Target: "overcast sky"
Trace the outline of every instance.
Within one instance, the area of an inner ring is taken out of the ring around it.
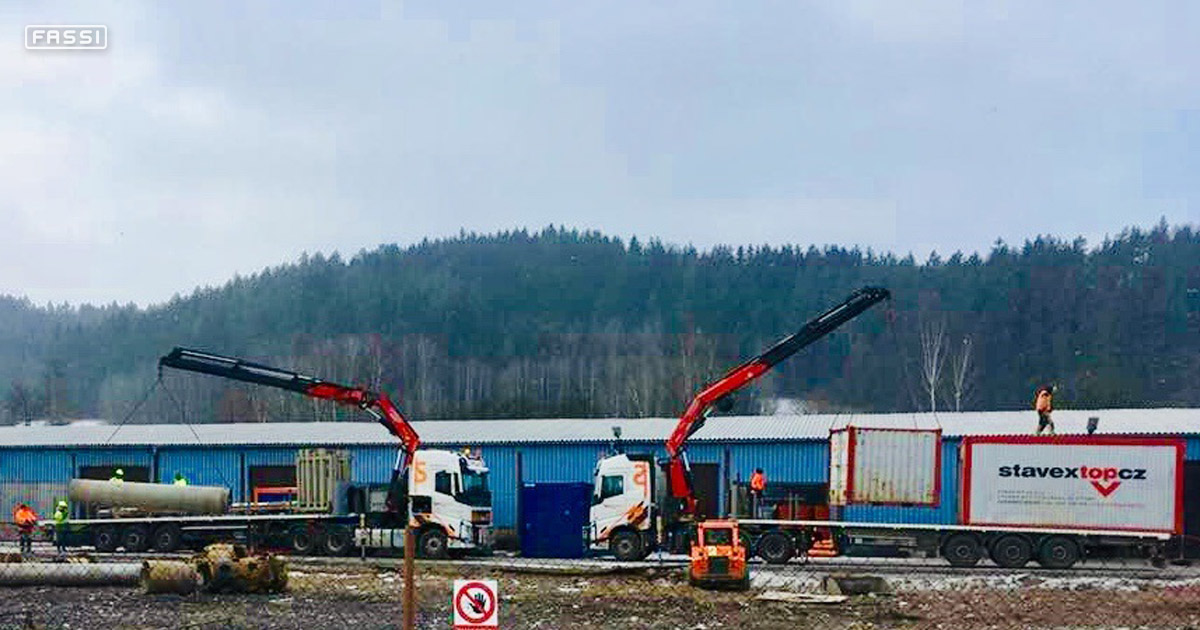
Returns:
[[[1093,244],[1129,225],[1200,221],[1200,2],[871,2],[632,2],[147,2],[3,2],[0,11],[0,119],[0,291],[42,302],[151,303],[295,259],[304,251],[350,254],[385,243],[553,224],[684,244],[854,244],[901,253],[987,251],[998,237],[1015,244],[1038,233],[1085,237]],[[27,51],[22,44],[24,24],[108,24],[110,48],[95,52]]]

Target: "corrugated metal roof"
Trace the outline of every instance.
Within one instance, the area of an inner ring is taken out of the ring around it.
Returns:
[[[252,423],[240,424],[88,426],[17,426],[0,428],[0,447],[176,445],[307,445],[395,444],[396,440],[375,422],[342,422],[334,423]],[[1037,424],[1036,414],[1031,411],[894,414],[835,414],[713,417],[691,439],[695,442],[722,442],[781,441],[826,438],[830,429],[847,426],[942,429],[944,436],[1032,434]],[[609,442],[612,438],[612,426],[621,426],[623,439],[632,442],[663,442],[677,423],[676,418],[602,419],[554,419],[431,421],[413,423],[424,443],[429,445]],[[1104,410],[1057,410],[1053,417],[1059,434],[1085,434],[1088,417],[1099,417],[1099,434],[1200,434],[1200,409],[1108,409]]]

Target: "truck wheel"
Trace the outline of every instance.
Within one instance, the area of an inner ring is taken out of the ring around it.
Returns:
[[[957,534],[949,537],[942,546],[942,554],[953,567],[971,567],[978,563],[982,556],[982,550],[974,537],[966,534]]]
[[[999,566],[1005,568],[1020,568],[1027,564],[1032,557],[1033,553],[1032,546],[1028,540],[1022,536],[1010,534],[1000,537],[992,544],[990,558]]]
[[[448,549],[447,538],[444,532],[436,529],[430,529],[420,535],[418,543],[418,556],[423,558],[432,559],[445,559],[448,555]]]
[[[291,548],[296,555],[314,555],[317,545],[317,539],[315,532],[311,531],[307,526],[298,526],[292,528],[289,532],[288,537]]]
[[[637,533],[630,531],[620,531],[612,536],[610,546],[616,559],[623,561],[637,561],[643,559],[643,547],[641,538]]]
[[[1049,569],[1067,569],[1074,565],[1079,559],[1081,554],[1078,546],[1072,539],[1062,536],[1052,536],[1044,541],[1038,553],[1038,563],[1042,566]]]
[[[147,527],[140,525],[128,526],[122,533],[121,538],[121,544],[127,552],[131,552],[138,553],[146,551],[150,546],[150,533]]]
[[[349,555],[353,548],[353,538],[350,532],[346,527],[335,526],[326,530],[324,538],[324,549],[327,555],[334,556],[340,556]]]
[[[93,544],[98,552],[112,552],[116,550],[120,543],[117,530],[114,526],[103,526],[96,530],[93,537]]]
[[[769,564],[785,564],[795,555],[795,546],[790,537],[781,532],[768,532],[759,539],[756,551],[759,556]]]
[[[181,532],[178,526],[171,524],[163,524],[154,531],[153,538],[153,545],[154,549],[160,552],[171,552],[175,551],[180,547],[181,539]]]

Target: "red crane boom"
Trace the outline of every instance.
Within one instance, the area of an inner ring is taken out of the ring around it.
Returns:
[[[760,377],[777,364],[820,339],[876,304],[890,298],[890,292],[885,288],[865,287],[853,293],[844,301],[806,323],[799,331],[781,340],[761,354],[732,369],[721,378],[705,387],[692,399],[666,444],[669,461],[669,483],[673,497],[681,501],[684,514],[694,514],[696,503],[692,487],[690,466],[686,457],[685,444],[688,438],[702,427],[713,407],[726,412],[732,405],[729,395]]]
[[[399,409],[385,394],[358,387],[340,385],[297,373],[239,359],[177,347],[168,354],[160,358],[158,365],[196,372],[293,391],[318,399],[330,400],[343,404],[359,407],[372,415],[393,435],[401,441],[405,455],[404,461],[397,464],[396,472],[402,472],[412,460],[420,444],[419,437],[407,419]]]

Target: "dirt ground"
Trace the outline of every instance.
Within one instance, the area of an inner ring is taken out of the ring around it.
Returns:
[[[973,590],[913,592],[854,598],[842,604],[801,604],[756,600],[757,592],[711,592],[690,588],[676,572],[579,577],[474,571],[468,576],[451,569],[424,567],[418,577],[418,628],[450,628],[450,592],[453,579],[467,577],[499,580],[501,628],[526,628],[586,630],[604,628],[707,630],[722,628],[753,630],[784,628],[830,628],[862,630],[875,628],[1200,628],[1200,587],[1144,590]],[[276,595],[147,595],[128,587],[78,588],[23,587],[0,590],[0,628],[116,628],[134,630],[157,628],[367,629],[400,627],[401,576],[393,571],[302,568],[291,572],[290,592]]]

